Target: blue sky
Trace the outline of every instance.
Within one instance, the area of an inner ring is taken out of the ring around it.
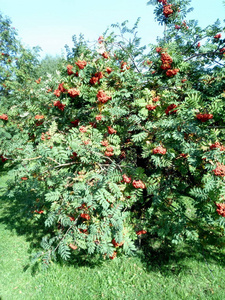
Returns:
[[[1,0],[0,12],[5,16],[8,16],[11,20],[13,25],[17,30],[19,37],[26,47],[40,46],[43,50],[41,55],[43,58],[46,54],[55,55],[61,55],[65,44],[72,46],[72,37],[74,34],[79,35],[80,33],[84,34],[85,38],[92,41],[97,39],[112,23],[122,22],[129,19],[129,24],[133,25],[137,18],[141,16],[141,19],[138,31],[144,45],[155,41],[156,37],[161,34],[162,28],[154,21],[153,6],[147,6],[147,0],[115,0],[111,1],[101,0],[35,0]],[[222,0],[192,0],[192,5],[194,12],[190,13],[188,19],[198,19],[199,25],[203,27],[213,23],[218,18],[222,21],[225,17],[225,6]]]

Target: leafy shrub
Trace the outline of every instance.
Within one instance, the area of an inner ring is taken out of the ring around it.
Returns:
[[[145,47],[140,47],[140,39],[136,37],[138,21],[131,30],[126,23],[112,25],[120,34],[105,32],[91,49],[81,35],[79,39],[73,37],[74,47],[71,51],[67,46],[67,60],[62,61],[55,74],[34,79],[26,77],[22,90],[16,91],[11,85],[11,94],[1,112],[9,117],[0,121],[7,135],[2,137],[1,153],[13,167],[14,180],[12,192],[16,193],[24,189],[33,193],[33,201],[28,204],[27,215],[39,219],[49,230],[42,242],[43,252],[38,253],[46,264],[59,253],[63,259],[68,259],[72,251],[93,254],[114,259],[118,253],[123,252],[130,255],[135,249],[134,241],[143,239],[150,242],[157,236],[165,245],[201,240],[206,231],[218,235],[224,234],[223,204],[225,188],[224,179],[225,174],[224,115],[225,111],[224,98],[224,41],[219,34],[223,30],[218,22],[202,30],[195,21],[183,22],[190,1],[153,1],[148,3],[155,5],[156,17],[160,24],[166,24],[164,35],[156,45],[150,45],[150,53],[144,54]],[[18,130],[8,138],[11,124]],[[13,105],[7,110],[8,100],[13,98]],[[16,79],[19,84],[19,75],[15,73]]]

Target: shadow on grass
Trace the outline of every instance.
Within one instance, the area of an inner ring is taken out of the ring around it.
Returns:
[[[0,222],[6,225],[6,228],[14,232],[18,235],[22,235],[26,236],[26,241],[30,242],[31,248],[35,248],[40,240],[42,235],[47,232],[44,226],[44,222],[34,221],[32,217],[32,213],[28,214],[27,211],[28,207],[27,204],[33,202],[33,197],[32,193],[24,192],[20,195],[23,197],[18,197],[18,199],[12,198],[7,195],[7,191],[0,196],[0,203],[2,208],[0,215]],[[0,192],[4,190],[2,188]]]
[[[180,272],[191,270],[194,261],[205,263],[210,272],[209,263],[215,263],[225,267],[225,251],[216,247],[217,243],[219,244],[219,237],[214,236],[211,240],[211,244],[205,242],[204,244],[200,241],[191,244],[183,243],[179,245],[172,246],[170,243],[165,245],[162,241],[152,238],[156,240],[153,243],[151,239],[143,241],[142,245],[141,250],[138,255],[142,262],[148,272],[156,272],[160,271],[164,276],[179,275]],[[190,264],[188,262],[189,260]]]
[[[21,190],[17,192],[17,196],[14,194],[11,195],[10,190],[5,187],[0,187],[0,223],[4,224],[7,229],[15,233],[19,236],[24,236],[29,245],[28,253],[30,254],[30,258],[32,259],[34,253],[44,251],[40,245],[43,236],[52,233],[52,228],[47,228],[44,224],[45,216],[41,214],[40,215],[36,214],[37,219],[35,219],[33,215],[35,200],[38,196],[34,193],[21,188]],[[85,266],[90,268],[94,268],[101,265],[103,261],[99,256],[97,256],[90,258],[90,255],[81,250],[82,251],[72,251],[70,259],[67,261],[62,260],[56,253],[57,260],[56,264],[72,266],[76,267],[81,267]],[[31,263],[24,266],[24,272],[30,269],[33,276],[40,270],[40,263],[36,262],[37,263]]]

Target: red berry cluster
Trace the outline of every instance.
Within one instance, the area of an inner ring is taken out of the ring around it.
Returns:
[[[177,68],[173,69],[170,69],[166,71],[166,75],[169,77],[172,77],[176,75],[179,71],[179,69]]]
[[[181,152],[180,157],[187,158],[187,154],[183,153],[182,154]]]
[[[160,99],[160,97],[158,96],[156,97],[155,97],[151,100],[154,102],[158,102]]]
[[[68,90],[68,93],[71,98],[75,98],[75,97],[80,95],[80,91],[75,88],[72,88]]]
[[[113,151],[114,151],[113,147],[109,146],[107,147],[106,148],[105,155],[108,156],[113,156],[114,155]]]
[[[108,59],[109,58],[109,54],[107,52],[103,52],[105,53],[102,53],[103,58]]]
[[[76,250],[78,247],[75,245],[71,243],[70,242],[69,246],[72,250]]]
[[[170,4],[166,5],[164,5],[163,9],[163,13],[166,18],[170,17],[168,16],[174,13],[173,12],[173,11],[171,7],[173,6]]]
[[[163,48],[161,47],[156,47],[156,52],[158,53],[162,52]]]
[[[168,53],[165,52],[161,53],[161,57],[162,65],[159,67],[163,70],[167,70],[166,73],[167,76],[170,77],[174,76],[175,75],[179,72],[179,69],[171,69],[171,65],[173,61],[172,57],[168,54]],[[164,50],[160,47],[158,48],[156,48],[156,50],[158,53],[163,51]]]
[[[221,164],[222,163],[217,163],[217,165],[216,169],[213,170],[214,174],[217,176],[224,177],[225,175],[225,165]]]
[[[114,246],[115,247],[119,247],[123,245],[124,243],[124,241],[123,241],[119,243],[116,242],[114,238],[112,241],[112,243]]]
[[[123,177],[123,181],[126,183],[130,183],[132,179],[130,178],[132,177],[129,177],[125,174],[123,174],[122,177]]]
[[[80,132],[85,133],[87,132],[87,128],[85,126],[81,126],[79,129]]]
[[[43,210],[37,211],[39,210],[35,210],[35,212],[39,214],[43,214],[45,212]]]
[[[90,220],[90,218],[91,218],[89,214],[82,213],[81,212],[80,217],[86,220]]]
[[[153,105],[149,104],[150,105],[146,105],[146,108],[150,111],[154,110],[155,108],[156,110],[157,105]]]
[[[112,71],[113,70],[109,67],[108,68],[107,66],[106,71],[109,75]]]
[[[2,114],[1,116],[0,114],[0,119],[4,120],[8,120],[8,116],[6,114]]]
[[[43,123],[43,121],[36,121],[35,124],[37,126],[41,126]]]
[[[107,140],[103,140],[102,142],[101,140],[101,144],[106,147],[108,146],[108,141]]]
[[[37,115],[34,117],[37,121],[38,120],[44,119],[44,116],[42,115]]]
[[[116,130],[109,126],[107,126],[108,128],[108,133],[111,134],[115,134],[118,132]]]
[[[87,64],[87,62],[86,61],[82,61],[78,60],[75,64],[77,65],[79,69],[84,69],[84,68]]]
[[[176,113],[178,111],[173,109],[175,108],[178,106],[174,104],[172,104],[170,105],[169,105],[165,111],[165,112],[167,115]]]
[[[167,4],[167,0],[158,0],[158,2],[164,4],[162,5],[166,5]]]
[[[64,83],[60,83],[58,86],[58,90],[63,93],[68,91],[66,90],[68,89],[65,89],[63,85],[64,85]]]
[[[98,43],[100,44],[103,43],[104,37],[102,36],[101,35],[98,39]]]
[[[211,114],[202,114],[200,113],[196,115],[196,118],[202,122],[204,122],[208,121],[208,120],[213,118],[213,115]]]
[[[146,187],[144,183],[140,180],[133,180],[132,185],[134,186],[132,187],[138,188],[145,189]],[[129,178],[126,174],[124,174],[122,175],[123,179],[121,182],[127,183],[131,183],[132,180],[130,176]]]
[[[164,70],[172,69],[171,68],[171,64],[173,61],[172,57],[167,53],[161,53],[161,58],[162,64],[160,68]],[[157,52],[157,49],[156,50]]]
[[[65,83],[61,83],[58,85],[58,89],[55,90],[54,93],[55,96],[60,97],[62,91],[62,93],[67,92],[68,91],[64,88],[63,84]]]
[[[148,232],[145,230],[140,230],[135,233],[138,235],[146,234]]]
[[[215,203],[217,207],[217,210],[216,210],[218,214],[224,217],[225,217],[225,204],[223,203]]]
[[[214,37],[214,38],[219,39],[221,38],[221,34],[216,34]]]
[[[162,147],[163,146],[159,146],[153,149],[153,154],[160,154],[165,155],[167,151],[167,149]]]
[[[89,124],[94,128],[97,128],[97,126],[96,122],[90,122],[89,120]]]
[[[9,159],[6,158],[2,155],[0,155],[0,158],[3,163]]]
[[[127,63],[122,61],[121,64],[121,72],[125,72],[123,71],[130,69],[129,65],[128,67],[127,64]]]
[[[126,157],[126,152],[123,150],[122,150],[119,157],[121,158],[119,159],[122,159]]]
[[[76,120],[69,122],[71,123],[73,127],[77,127],[79,123],[79,119],[76,119]]]
[[[54,105],[56,108],[57,106],[59,110],[60,108],[61,112],[62,110],[63,112],[66,105],[61,103],[60,101],[54,101]]]
[[[210,146],[211,151],[212,149],[216,149],[219,148],[221,152],[222,151],[225,151],[225,146],[222,145],[218,142],[216,142]]]
[[[109,146],[108,141],[106,140],[104,140],[100,143],[107,148],[106,149],[106,150],[104,154],[107,156],[113,156],[114,155],[113,151],[114,151],[113,147]]]
[[[98,101],[103,102],[101,103],[105,103],[109,100],[111,100],[111,97],[106,95],[106,94],[103,90],[99,90],[97,94],[97,97]]]
[[[79,229],[80,234],[81,233],[85,233],[87,235],[88,234],[88,230],[86,229]]]
[[[41,135],[41,140],[51,139],[51,136],[49,132],[44,133],[43,131]]]
[[[60,95],[61,93],[59,89],[56,89],[54,92],[54,94],[56,97],[60,97]]]
[[[145,184],[140,180],[135,181],[137,180],[133,180],[132,184],[135,188],[139,188],[144,189],[146,188]]]
[[[103,73],[102,72],[98,72],[94,74],[94,75],[90,80],[90,84],[94,85],[95,83],[99,83],[101,78],[103,78]]]
[[[112,260],[116,258],[117,254],[117,253],[118,252],[114,251],[112,256],[110,256],[108,257]]]
[[[73,70],[72,72],[73,66],[71,65],[67,65],[67,71],[68,75],[70,75],[74,74]]]
[[[105,149],[108,151],[113,152],[114,151],[113,147],[109,146]]]
[[[102,115],[96,115],[96,117],[95,117],[97,121],[101,121],[102,119]]]
[[[179,30],[180,29],[183,27],[187,29],[189,28],[186,24],[185,20],[183,23],[182,21],[182,25],[177,25],[176,23],[175,28],[175,29]],[[178,11],[179,11],[179,10],[178,9]],[[199,44],[200,44],[200,43],[199,42]]]
[[[76,208],[81,209],[83,209],[87,211],[91,206],[87,206],[87,204],[85,203],[81,203],[83,204],[79,207]],[[79,175],[83,175],[81,173],[83,172],[78,172]]]

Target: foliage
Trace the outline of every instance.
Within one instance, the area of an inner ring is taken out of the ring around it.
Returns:
[[[21,198],[11,198],[2,195],[7,186],[2,183],[9,179],[8,175],[1,172],[0,191],[0,247],[1,265],[0,274],[1,278],[0,285],[1,299],[44,299],[52,299],[53,294],[55,299],[62,299],[61,295],[69,299],[92,299],[96,298],[103,299],[114,299],[115,297],[127,299],[147,299],[151,298],[162,299],[198,299],[223,299],[224,265],[224,250],[209,246],[208,250],[194,246],[188,247],[182,244],[172,250],[168,248],[160,249],[156,244],[153,251],[142,245],[142,249],[148,253],[146,258],[140,250],[135,257],[119,257],[111,262],[94,260],[87,255],[81,256],[79,252],[73,251],[70,262],[53,263],[47,271],[41,270],[37,264],[32,265],[27,254],[34,251],[38,244],[37,239],[37,232],[40,236],[40,221],[32,219],[28,220],[24,212],[24,204],[29,195],[21,195]]]
[[[60,66],[61,62],[62,64],[63,58],[59,56],[55,56],[47,55],[42,59],[41,59],[39,67],[37,71],[37,77],[42,79],[44,78],[46,79],[50,77],[50,75],[54,76],[56,71],[58,70],[56,69],[61,67]]]
[[[28,97],[30,99],[30,87],[36,77],[37,72],[37,68],[39,64],[38,57],[39,47],[35,47],[31,50],[25,49],[17,37],[16,29],[11,27],[11,21],[0,13],[0,36],[1,40],[0,45],[0,96],[1,100],[0,115],[1,122],[0,129],[0,134],[1,140],[6,140],[9,144],[12,138],[12,144],[14,140],[19,140],[21,137],[21,130],[19,129],[20,119],[27,114],[26,102]],[[2,162],[7,161],[8,150],[1,146],[0,155]],[[7,122],[8,118],[12,118],[13,122]]]
[[[157,1],[150,1],[155,7],[157,21],[166,25],[164,35],[157,45],[151,45],[148,54],[144,54],[144,48],[139,46],[140,40],[137,36],[137,23],[130,30],[126,23],[113,25],[115,32],[103,34],[92,49],[81,35],[79,39],[73,36],[74,48],[70,51],[67,46],[67,60],[59,62],[61,67],[48,77],[34,79],[33,75],[15,68],[16,80],[10,87],[10,95],[4,99],[4,116],[0,122],[6,133],[2,137],[1,151],[3,159],[8,159],[5,163],[13,166],[12,196],[28,190],[32,195],[27,208],[27,215],[39,220],[40,224],[45,224],[48,233],[43,237],[42,246],[44,250],[37,254],[47,264],[59,255],[67,261],[72,252],[88,253],[96,257],[113,259],[122,252],[130,255],[136,250],[135,242],[144,239],[148,246],[155,237],[161,240],[164,245],[175,245],[183,241],[190,243],[203,239],[209,243],[211,237],[204,239],[210,232],[221,237],[221,246],[224,242],[224,222],[222,209],[216,205],[224,201],[225,149],[224,115],[225,111],[224,98],[224,41],[221,37],[222,28],[218,22],[204,29],[200,28],[195,21],[184,22],[183,18],[188,11],[189,1],[172,1],[168,4]],[[23,63],[22,67],[29,69],[32,59]],[[13,85],[24,84],[18,92]]]

